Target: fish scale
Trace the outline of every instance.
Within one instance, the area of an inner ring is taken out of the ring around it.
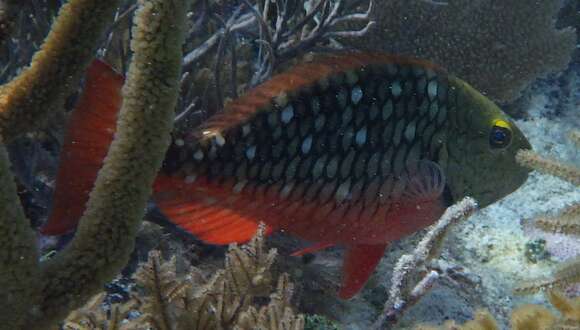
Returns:
[[[512,192],[525,181],[528,171],[516,165],[515,155],[519,149],[529,149],[530,145],[516,125],[494,104],[466,83],[428,62],[380,53],[351,53],[320,58],[297,66],[248,91],[191,133],[174,136],[163,166],[154,183],[153,200],[170,221],[207,243],[222,244],[247,241],[255,234],[259,222],[265,222],[267,233],[281,229],[317,244],[294,254],[300,255],[338,244],[346,248],[339,297],[350,298],[362,288],[381,258],[388,244],[432,224],[452,201],[471,195],[485,206]],[[115,130],[115,122],[121,100],[122,77],[100,61],[91,65],[83,93],[68,125],[56,185],[55,200],[48,223],[41,230],[48,234],[64,233],[76,226]]]
[[[438,156],[437,141],[432,141],[436,133],[445,129],[447,114],[439,111],[442,107],[453,108],[453,104],[448,104],[448,82],[444,76],[416,65],[387,64],[367,66],[333,75],[328,86],[318,81],[293,92],[275,96],[252,116],[238,126],[208,134],[220,136],[225,142],[221,146],[215,137],[203,139],[186,154],[210,154],[213,147],[217,156],[197,160],[193,157],[185,158],[182,164],[192,162],[197,166],[187,168],[198,176],[207,175],[210,180],[233,183],[232,188],[238,183],[248,180],[249,185],[267,186],[280,183],[280,191],[289,184],[310,186],[322,180],[329,185],[339,178],[334,193],[347,178],[364,185],[376,175],[381,182],[391,175],[399,176],[404,174],[406,168],[422,159],[437,161]],[[242,171],[223,171],[224,166],[232,165]],[[371,112],[372,108],[381,109],[381,118]],[[242,126],[250,126],[248,134],[243,135]],[[322,176],[318,174],[322,165],[324,172]],[[187,144],[179,148],[187,151]],[[359,76],[364,72],[364,80]],[[380,158],[383,165],[377,164]],[[388,151],[394,145],[394,151]]]

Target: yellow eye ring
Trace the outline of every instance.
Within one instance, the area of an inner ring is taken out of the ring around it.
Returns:
[[[506,121],[501,119],[498,119],[493,122],[493,126],[502,127],[500,128],[505,128],[511,131],[511,127],[510,123]]]
[[[499,119],[494,121],[490,132],[489,139],[490,146],[495,149],[501,149],[505,148],[510,145],[512,138],[512,131],[510,123],[504,120]]]

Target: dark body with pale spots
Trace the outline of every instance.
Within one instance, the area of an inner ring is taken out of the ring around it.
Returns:
[[[485,206],[516,189],[527,178],[527,171],[516,164],[514,158],[517,150],[530,147],[524,136],[500,109],[464,82],[427,62],[382,54],[348,54],[328,57],[300,65],[275,77],[227,105],[225,110],[187,136],[175,137],[155,186],[153,198],[162,211],[175,223],[207,242],[217,244],[246,241],[254,234],[259,222],[265,222],[269,231],[281,229],[317,244],[312,250],[336,244],[347,247],[340,297],[348,298],[357,293],[372,273],[389,243],[432,224],[452,202],[466,195],[472,196]]]
[[[289,74],[276,77],[234,103],[222,114],[216,116],[190,136],[177,139],[170,151],[165,163],[164,171],[171,176],[180,176],[188,184],[204,177],[203,187],[207,184],[228,187],[229,193],[248,195],[258,199],[263,196],[298,202],[296,212],[303,213],[306,206],[331,204],[342,212],[367,212],[374,217],[379,205],[392,201],[391,191],[395,186],[395,179],[407,174],[407,168],[422,159],[445,162],[445,156],[441,157],[448,116],[454,113],[455,87],[450,87],[446,75],[437,74],[439,70],[414,61],[385,63],[378,57],[360,55],[356,57],[326,59],[325,68],[318,63],[297,68]],[[301,236],[314,241],[321,241],[322,237],[309,237],[315,232],[314,228],[305,228]],[[326,226],[321,223],[310,222],[313,217],[302,218],[300,213],[295,222],[305,220],[313,226]],[[353,234],[350,230],[342,245],[349,242]],[[345,217],[339,212],[332,215],[339,218]],[[378,60],[376,64],[368,64],[370,59]]]

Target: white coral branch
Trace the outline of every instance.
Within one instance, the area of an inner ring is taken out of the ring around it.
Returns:
[[[429,228],[427,233],[418,244],[414,251],[410,254],[406,254],[400,257],[393,271],[392,283],[389,292],[389,298],[384,307],[383,313],[373,325],[374,330],[383,328],[385,324],[394,322],[405,309],[407,307],[424,295],[439,277],[440,273],[434,270],[429,271],[418,284],[414,285],[409,291],[409,279],[415,272],[426,264],[451,226],[466,218],[472,214],[477,210],[477,202],[468,196],[461,201],[448,208],[439,220]]]

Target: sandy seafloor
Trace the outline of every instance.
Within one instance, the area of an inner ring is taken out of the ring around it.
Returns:
[[[443,278],[416,304],[407,311],[394,329],[411,329],[419,323],[440,324],[449,318],[461,322],[471,319],[476,308],[487,308],[498,320],[502,328],[508,328],[509,315],[515,307],[528,303],[549,305],[542,293],[531,295],[515,295],[512,289],[523,282],[551,275],[561,260],[580,254],[580,240],[560,235],[540,236],[523,225],[535,217],[547,213],[555,213],[571,203],[580,201],[580,191],[572,185],[557,178],[533,171],[522,187],[502,200],[483,209],[453,229],[447,239],[441,257],[448,262],[464,267],[473,283],[456,282]],[[366,329],[376,318],[387,298],[387,292],[393,266],[400,255],[413,249],[414,244],[423,235],[420,233],[392,245],[363,292],[353,299],[346,302],[335,299],[330,295],[310,291],[319,289],[320,273],[325,280],[338,281],[342,254],[338,248],[317,253],[314,261],[304,267],[294,268],[293,280],[305,286],[301,294],[302,306],[306,311],[329,315],[338,320],[344,329]],[[544,156],[561,160],[578,166],[580,162],[580,153],[567,137],[572,128],[580,129],[580,72],[577,64],[575,70],[569,69],[565,80],[547,79],[538,82],[528,90],[528,96],[521,111],[525,115],[515,121],[530,141],[535,151]],[[529,261],[525,255],[526,244],[539,238],[545,238],[551,256],[535,263]],[[568,94],[559,91],[563,80]],[[580,294],[580,287],[575,292]]]

